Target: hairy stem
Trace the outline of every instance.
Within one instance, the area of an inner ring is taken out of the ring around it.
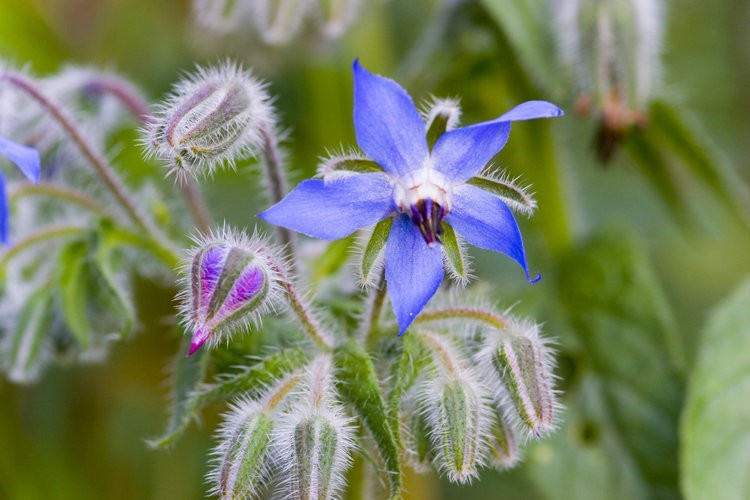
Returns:
[[[79,192],[64,186],[44,183],[35,185],[31,184],[24,184],[13,192],[10,197],[12,201],[29,196],[42,196],[60,199],[79,206],[85,209],[100,215],[111,215],[106,208],[94,199],[81,192]]]
[[[263,140],[263,144],[261,152],[263,165],[266,179],[268,183],[271,204],[277,203],[283,199],[287,192],[287,183],[284,171],[282,158],[277,137],[273,129],[273,125],[266,123],[261,128],[261,133]],[[286,252],[294,269],[296,266],[296,238],[290,230],[276,225],[277,236],[281,244],[285,246]]]
[[[502,316],[492,311],[477,307],[446,307],[422,312],[414,321],[415,324],[454,319],[465,319],[472,320],[500,329],[506,329],[510,322]]]
[[[188,177],[182,187],[187,201],[189,209],[200,231],[204,234],[208,234],[211,230],[213,224],[213,220],[206,206],[197,183],[194,179]]]

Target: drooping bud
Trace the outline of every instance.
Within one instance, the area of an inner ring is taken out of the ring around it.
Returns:
[[[275,413],[300,381],[300,376],[292,375],[281,380],[256,401],[247,399],[243,399],[235,403],[229,413],[225,415],[224,422],[219,431],[219,443],[214,452],[214,466],[208,478],[213,485],[212,493],[218,494],[222,499],[255,498],[270,476],[270,445],[275,423]]]
[[[507,414],[499,407],[497,416],[493,424],[490,445],[490,463],[498,470],[503,470],[511,468],[517,465],[521,460],[521,453],[513,427]]]
[[[511,403],[519,418],[522,426],[534,437],[538,438],[555,429],[557,403],[555,394],[553,369],[554,363],[552,351],[540,336],[538,324],[531,322],[515,322],[510,324],[508,330],[487,336],[487,344],[480,354],[482,361],[494,375],[502,380],[501,389],[496,393],[496,398]]]
[[[489,401],[483,385],[467,361],[451,343],[437,335],[419,332],[425,343],[434,353],[438,376],[426,385],[420,410],[424,415],[429,428],[435,462],[452,482],[466,483],[478,476],[478,470],[483,464],[487,453],[488,437],[491,423]]]
[[[250,323],[258,320],[274,301],[278,287],[275,274],[269,261],[269,248],[259,237],[248,238],[244,235],[237,236],[226,230],[219,237],[210,236],[199,243],[185,267],[189,275],[181,296],[182,302],[181,312],[184,320],[189,326],[193,336],[189,353],[191,355],[207,342],[215,346],[221,338],[248,327]]]
[[[351,462],[350,454],[353,447],[353,428],[348,418],[344,417],[342,408],[335,401],[335,392],[332,382],[332,365],[329,357],[321,356],[312,362],[306,381],[306,386],[301,392],[305,396],[288,410],[279,423],[278,431],[274,439],[277,463],[282,470],[286,492],[290,498],[309,499],[323,499],[335,497],[344,485],[344,475]]]
[[[273,121],[273,110],[264,86],[248,72],[232,64],[225,64],[217,68],[199,69],[176,85],[172,95],[156,110],[155,117],[144,132],[146,136],[143,141],[147,154],[166,162],[170,173],[183,180],[187,175],[197,177],[209,175],[223,165],[233,166],[235,161],[254,155],[262,140],[262,127],[268,127]]]

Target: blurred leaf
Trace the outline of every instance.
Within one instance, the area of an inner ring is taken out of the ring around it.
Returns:
[[[52,320],[53,302],[49,287],[45,285],[31,294],[23,306],[18,317],[15,328],[11,333],[10,349],[7,355],[7,369],[10,379],[20,381],[29,381],[34,378],[43,360],[43,345],[48,336]]]
[[[599,235],[581,247],[562,264],[559,282],[559,295],[583,349],[582,357],[588,365],[595,380],[602,411],[594,425],[609,434],[601,439],[608,441],[625,456],[612,456],[612,461],[633,462],[640,488],[654,498],[675,498],[677,494],[677,425],[683,394],[679,371],[684,365],[680,342],[675,336],[675,325],[659,284],[644,254],[627,233],[612,233]],[[574,474],[570,480],[579,480],[581,474]]]
[[[210,357],[206,348],[200,349],[190,357],[185,354],[190,350],[191,335],[183,335],[173,366],[172,401],[172,406],[166,432],[160,437],[149,441],[148,445],[153,449],[170,445],[181,435],[195,414],[192,396],[205,378]]]
[[[750,482],[746,479],[750,460],[750,313],[750,282],[746,282],[742,287],[724,302],[712,315],[703,334],[697,362],[691,375],[686,406],[683,416],[681,432],[683,443],[681,462],[683,467],[682,484],[686,498],[693,499],[719,498],[723,500],[737,500],[750,498]]]
[[[315,270],[311,281],[317,282],[326,277],[334,275],[347,261],[352,252],[356,236],[352,235],[351,236],[337,240],[329,244],[324,252],[312,263],[311,268]]]
[[[481,2],[511,42],[523,67],[533,78],[537,85],[551,93],[558,93],[563,85],[562,74],[556,59],[556,51],[550,19],[552,14],[549,4],[546,0],[528,0],[524,1],[510,0],[481,0]]]
[[[350,341],[337,348],[335,355],[335,360],[337,368],[338,389],[345,400],[354,406],[358,414],[372,434],[379,450],[386,467],[387,477],[390,484],[390,498],[400,498],[402,481],[399,455],[396,437],[388,419],[388,415],[372,360],[362,347],[354,341]]]
[[[167,430],[161,437],[151,440],[149,445],[155,448],[169,445],[181,436],[196,413],[210,403],[217,401],[225,401],[240,395],[256,397],[273,381],[304,366],[309,359],[309,355],[299,348],[283,349],[236,373],[224,376],[218,382],[208,385],[202,385],[205,372],[205,362],[199,360],[191,365],[185,364],[197,356],[204,356],[205,349],[200,350],[190,358],[185,358],[184,353],[188,352],[190,336],[186,336],[179,355],[176,377],[175,393],[179,392],[182,402],[175,405]],[[180,383],[180,373],[185,372],[181,379],[190,380],[190,370],[194,371],[192,385],[188,384],[178,390],[177,383]]]
[[[703,137],[706,133],[690,120],[689,116],[674,105],[666,101],[656,100],[651,105],[649,112],[649,123],[645,132],[653,137],[656,143],[673,152],[695,176],[709,187],[741,221],[748,225],[748,219],[746,206],[748,195],[747,189],[738,177],[725,162],[718,151],[714,150]]]
[[[74,241],[63,248],[59,257],[57,283],[60,290],[61,307],[66,323],[84,351],[90,347],[95,337],[104,338],[107,334],[116,333],[122,338],[132,330],[134,319],[133,307],[117,283],[111,270],[112,248],[102,242],[95,234],[90,239]]]

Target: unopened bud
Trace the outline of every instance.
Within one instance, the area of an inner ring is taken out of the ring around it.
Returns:
[[[209,238],[196,249],[189,264],[189,278],[182,295],[182,315],[192,330],[192,340],[189,355],[193,354],[207,341],[214,345],[218,343],[220,337],[231,334],[248,326],[265,312],[274,299],[277,286],[274,273],[268,259],[269,248],[260,239],[233,235],[226,230],[222,236]]]
[[[147,127],[144,145],[148,155],[156,157],[167,163],[170,173],[182,179],[188,175],[195,177],[206,176],[225,164],[233,166],[235,161],[255,154],[262,139],[262,128],[273,122],[273,111],[263,85],[249,73],[229,63],[218,68],[200,69],[176,85],[172,96],[167,99],[156,112],[154,121]]]
[[[471,381],[456,379],[433,381],[434,387],[429,391],[434,399],[427,402],[429,406],[423,410],[427,412],[436,459],[438,466],[445,471],[452,482],[465,483],[478,476],[478,469],[482,464],[486,451],[488,426],[487,409],[481,393]]]
[[[510,330],[499,335],[484,352],[488,358],[493,370],[502,380],[511,402],[523,424],[533,436],[538,438],[554,429],[557,405],[554,387],[554,377],[552,371],[554,363],[551,350],[539,336],[538,327],[535,323],[528,322],[512,325]]]
[[[511,468],[517,465],[521,459],[521,453],[514,430],[509,418],[502,409],[498,409],[497,417],[493,424],[490,445],[490,462],[497,470],[503,470]]]

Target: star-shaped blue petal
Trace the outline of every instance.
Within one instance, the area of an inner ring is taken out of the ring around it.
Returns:
[[[38,152],[34,149],[14,142],[0,135],[0,153],[6,157],[19,168],[28,179],[34,183],[38,183],[40,172],[40,158]],[[5,245],[9,244],[9,207],[5,185],[5,180],[1,172],[0,174],[0,242]]]
[[[394,218],[385,250],[385,273],[388,293],[399,328],[399,335],[404,333],[437,290],[444,277],[440,225],[449,224],[470,243],[482,248],[504,253],[520,264],[530,282],[538,280],[530,276],[520,231],[508,206],[497,195],[465,183],[479,173],[508,140],[511,121],[560,116],[563,110],[545,101],[528,101],[493,120],[447,131],[440,136],[430,152],[427,143],[424,122],[407,92],[393,80],[369,72],[356,60],[353,65],[354,81],[354,126],[359,147],[383,169],[382,173],[355,174],[335,180],[312,179],[303,182],[281,201],[258,216],[269,222],[321,239],[339,239],[388,217]]]

